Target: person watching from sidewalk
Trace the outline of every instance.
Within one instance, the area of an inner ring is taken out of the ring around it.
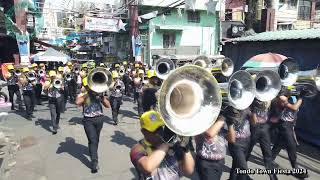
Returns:
[[[149,179],[158,180],[178,180],[183,175],[190,176],[193,172],[195,163],[190,151],[189,150],[190,147],[189,138],[186,138],[184,141],[176,142],[173,137],[173,133],[168,133],[168,128],[165,127],[164,122],[160,117],[159,113],[155,111],[148,111],[143,114],[140,118],[141,131],[144,137],[140,142],[132,147],[130,154],[131,162],[132,162],[139,175],[139,180],[145,180]]]
[[[88,79],[84,77],[83,81],[83,85],[86,91],[79,94],[76,99],[76,105],[84,107],[83,108],[83,113],[84,117],[83,122],[85,132],[88,139],[89,152],[90,154],[92,166],[91,167],[91,172],[96,174],[99,168],[98,163],[98,147],[100,135],[100,133],[102,129],[104,121],[104,117],[102,105],[106,108],[110,108],[111,107],[110,103],[107,99],[106,97],[91,90],[88,85]]]

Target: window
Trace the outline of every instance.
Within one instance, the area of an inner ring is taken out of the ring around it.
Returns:
[[[176,37],[174,33],[164,33],[163,36],[163,48],[171,48],[175,47]]]
[[[281,8],[285,3],[287,5],[287,9],[296,9],[298,0],[279,0],[279,8]]]
[[[187,12],[188,18],[188,22],[199,23],[200,23],[200,13],[198,12],[189,11]]]
[[[311,18],[311,1],[309,0],[300,0],[299,2],[298,17],[299,20],[310,20]]]

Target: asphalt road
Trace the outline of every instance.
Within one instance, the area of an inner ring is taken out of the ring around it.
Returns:
[[[12,139],[20,145],[20,150],[4,157],[17,163],[10,168],[6,160],[2,166],[3,179],[14,180],[128,180],[135,179],[136,174],[129,157],[130,148],[142,137],[140,129],[136,105],[132,104],[132,99],[125,97],[124,103],[121,107],[121,113],[123,117],[118,126],[114,126],[111,118],[111,109],[104,110],[106,117],[104,127],[101,133],[99,149],[99,159],[100,169],[97,174],[90,174],[90,160],[88,155],[87,140],[81,121],[82,115],[82,109],[72,104],[68,104],[68,109],[62,116],[60,123],[60,129],[57,135],[52,135],[50,128],[51,128],[50,114],[46,102],[41,106],[36,107],[35,118],[30,122],[23,117],[23,113],[12,112],[8,109],[0,109],[1,112],[9,112],[9,117],[7,121],[1,123],[0,127],[11,133]],[[310,180],[320,180],[320,152],[319,148],[303,143],[298,147],[298,161],[301,167],[308,169],[310,176]],[[249,168],[254,169],[259,168],[264,170],[262,156],[259,146],[256,146],[249,162]],[[285,169],[290,167],[286,152],[282,151],[275,161],[279,167]],[[228,154],[222,179],[228,179],[231,163],[231,158]],[[265,175],[259,175],[255,174],[250,176],[254,179],[265,180],[270,179]],[[297,179],[291,176],[279,175],[279,179],[288,180]],[[191,179],[197,179],[196,173]]]

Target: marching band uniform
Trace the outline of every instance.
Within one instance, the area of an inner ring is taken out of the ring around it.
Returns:
[[[56,88],[53,83],[56,78],[56,72],[54,71],[50,71],[49,74],[51,81],[46,81],[45,86],[45,88],[44,88],[48,96],[48,100],[51,117],[52,125],[52,133],[55,134],[56,134],[58,129],[59,129],[59,124],[62,106],[63,104],[63,98],[62,100],[63,94],[63,88],[64,88],[61,84],[61,88],[59,89]]]
[[[156,94],[160,88],[160,82],[159,77],[158,79],[154,70],[150,70],[147,72],[147,76],[149,80],[148,84],[146,84],[143,90],[142,97],[142,101],[143,111],[146,112],[156,108],[157,100]]]
[[[196,169],[198,173],[201,180],[220,180],[223,171],[223,166],[225,162],[225,158],[227,147],[227,133],[229,132],[226,125],[224,124],[225,118],[221,113],[216,122],[205,132],[195,137],[196,147],[196,158],[197,156],[196,165]]]
[[[20,88],[18,84],[18,77],[14,74],[13,69],[14,71],[14,66],[12,65],[8,65],[9,74],[6,76],[8,88],[9,96],[9,101],[10,101],[12,105],[11,106],[11,110],[13,110],[15,109],[14,102],[14,94],[16,94],[18,103],[19,103],[19,109],[22,109],[22,102]]]
[[[120,106],[122,103],[123,91],[124,93],[125,88],[124,84],[119,78],[119,74],[115,71],[113,72],[112,73],[112,77],[114,81],[112,85],[111,86],[110,102],[111,103],[112,113],[113,120],[116,125],[118,124],[118,115],[120,107]],[[118,87],[119,85],[119,89]]]
[[[302,91],[299,96],[297,102],[294,103],[292,99],[289,99],[286,95],[282,95],[279,97],[282,103],[281,105],[284,107],[280,115],[280,121],[278,126],[279,130],[279,134],[272,149],[272,156],[273,160],[275,159],[283,147],[286,148],[291,165],[294,169],[298,168],[296,151],[297,149],[296,138],[295,140],[294,124],[297,119],[297,113],[302,103],[302,97],[304,97],[306,93],[305,91]],[[301,173],[292,174],[299,178],[303,179],[308,177],[308,173],[299,174]]]
[[[99,95],[89,89],[88,85],[87,78],[83,78],[83,86],[86,88],[86,92],[82,93],[80,93],[77,97],[76,104],[79,106],[83,106],[83,114],[84,116],[83,123],[86,135],[88,139],[89,152],[90,154],[92,164],[91,171],[92,173],[96,173],[98,170],[98,148],[100,133],[102,129],[104,121],[104,117],[103,112],[102,105],[107,108],[110,108],[110,104],[108,100],[103,95]]]
[[[32,64],[32,68],[31,72],[34,72],[36,76],[35,84],[36,84],[34,89],[35,91],[35,97],[37,101],[37,104],[40,105],[41,105],[41,97],[42,89],[41,78],[38,73],[38,65],[35,63]]]
[[[143,112],[142,101],[142,97],[141,97],[143,90],[143,76],[144,74],[143,70],[139,70],[138,75],[139,76],[134,79],[135,91],[135,95],[134,93],[135,98],[133,98],[137,100],[138,108],[138,112],[139,116],[141,116]]]
[[[26,108],[26,117],[28,120],[32,120],[35,103],[35,94],[34,90],[35,82],[33,81],[31,81],[27,78],[26,79],[27,82],[24,84],[22,84],[23,96],[24,101]],[[29,68],[23,68],[23,73],[27,74],[29,72]],[[27,77],[27,75],[25,76]]]
[[[271,102],[262,102],[257,99],[255,99],[251,106],[251,112],[252,112],[250,124],[250,130],[252,135],[251,138],[250,143],[247,154],[246,160],[248,161],[254,146],[258,141],[260,144],[261,150],[263,155],[264,163],[266,169],[271,170],[273,169],[272,164],[271,140],[270,137],[269,128],[270,130],[269,121],[269,115],[270,106]],[[269,174],[270,180],[274,180],[278,177],[274,174]]]
[[[245,174],[239,174],[235,173],[237,168],[244,170],[249,168],[248,167],[246,159],[247,152],[250,141],[250,136],[251,134],[250,129],[250,125],[249,120],[251,113],[249,109],[242,110],[238,110],[234,108],[232,106],[228,106],[226,110],[225,115],[228,126],[232,126],[234,129],[236,138],[234,143],[229,141],[228,146],[230,154],[232,157],[232,167],[230,171],[230,175],[229,179],[232,180],[246,180],[249,176]]]

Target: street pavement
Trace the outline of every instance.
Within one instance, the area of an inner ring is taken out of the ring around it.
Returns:
[[[142,138],[137,113],[137,109],[131,98],[125,97],[120,111],[123,117],[118,126],[114,126],[111,118],[111,109],[104,110],[106,116],[104,126],[101,134],[99,148],[99,161],[100,169],[97,174],[91,174],[90,169],[90,162],[87,145],[87,139],[81,122],[82,114],[82,109],[72,104],[67,104],[68,109],[62,116],[60,123],[60,128],[57,135],[52,135],[50,128],[51,128],[50,114],[47,106],[47,102],[43,102],[43,106],[37,106],[34,114],[35,118],[31,121],[26,120],[21,113],[13,112],[8,109],[0,109],[0,112],[9,112],[8,120],[0,124],[0,130],[10,133],[11,145],[18,144],[16,149],[12,148],[5,150],[4,161],[1,167],[0,178],[8,180],[132,180],[136,179],[136,174],[129,157],[130,148]],[[302,142],[298,149],[298,161],[302,168],[307,168],[310,175],[309,180],[320,180],[320,152],[318,148]],[[256,146],[248,164],[251,169],[259,168],[264,170],[262,156],[259,146]],[[275,162],[279,164],[279,168],[290,169],[290,164],[288,160],[286,151],[282,150]],[[223,180],[228,178],[231,165],[231,158],[228,154],[226,158],[226,163],[224,167]],[[250,177],[254,179],[265,180],[270,179],[265,175],[259,175],[255,174]],[[288,180],[294,180],[294,177],[285,175],[279,175],[279,179]],[[195,174],[190,178],[197,180],[197,175]]]

